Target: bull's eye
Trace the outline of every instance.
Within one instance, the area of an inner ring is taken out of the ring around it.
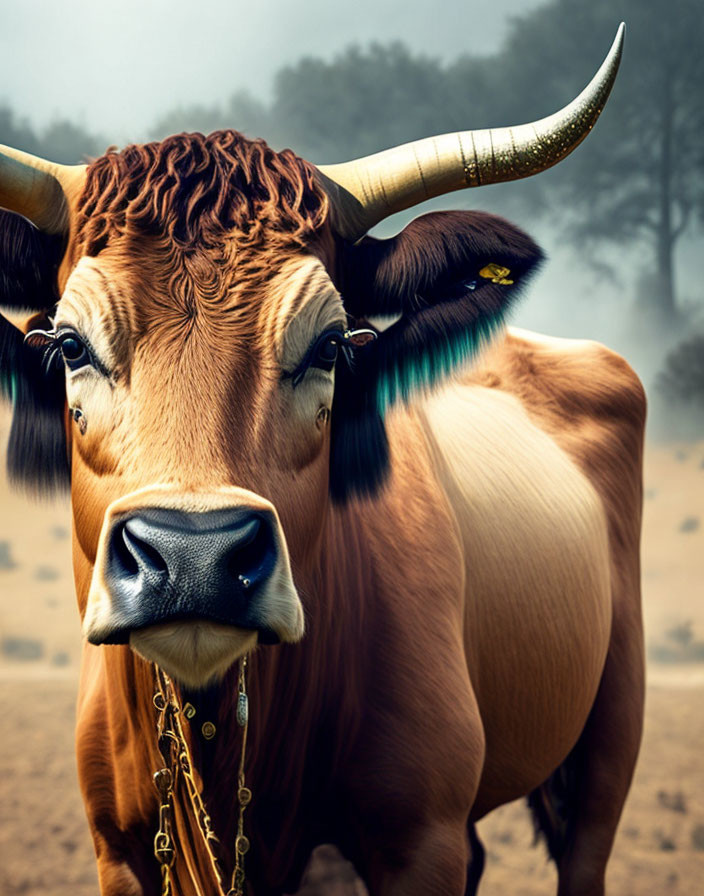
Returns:
[[[302,381],[308,369],[313,368],[330,371],[334,368],[338,355],[338,351],[344,339],[344,333],[338,329],[331,329],[323,332],[312,344],[298,367],[291,373],[283,376],[290,376],[294,389]]]
[[[59,346],[63,359],[70,370],[76,370],[91,363],[91,357],[88,349],[82,340],[72,331],[69,331],[59,334],[58,339]]]
[[[330,371],[333,367],[337,358],[340,338],[340,334],[336,331],[331,333],[325,333],[318,341],[315,346],[314,356],[312,357],[310,366],[325,370]]]

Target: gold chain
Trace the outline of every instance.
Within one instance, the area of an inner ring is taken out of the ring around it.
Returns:
[[[160,864],[162,881],[162,896],[172,896],[171,869],[175,860],[175,847],[172,839],[173,777],[171,768],[173,749],[175,742],[169,724],[170,706],[163,692],[160,690],[154,695],[153,702],[159,713],[157,728],[159,748],[166,765],[154,774],[153,780],[159,794],[159,827],[154,839],[154,853]]]
[[[154,854],[160,864],[162,881],[161,896],[173,896],[171,872],[176,856],[176,845],[172,831],[174,790],[177,786],[179,774],[184,779],[190,803],[218,884],[219,896],[244,896],[245,877],[244,870],[244,857],[249,849],[249,841],[244,832],[244,812],[252,797],[251,791],[245,786],[244,768],[248,723],[248,700],[246,686],[247,656],[240,659],[237,701],[237,720],[243,730],[237,794],[239,810],[235,848],[235,861],[230,888],[225,895],[223,875],[214,849],[219,844],[194,776],[192,762],[181,719],[182,712],[172,683],[166,674],[155,665],[156,689],[153,701],[158,713],[157,725],[158,745],[165,765],[154,774],[154,782],[159,794],[159,827],[154,840]]]
[[[238,723],[242,728],[242,744],[240,761],[238,773],[238,789],[237,793],[239,809],[238,816],[237,834],[235,842],[235,862],[230,889],[227,896],[243,896],[245,879],[244,864],[244,858],[249,849],[250,843],[244,832],[244,813],[252,798],[251,790],[245,786],[245,775],[244,771],[246,744],[248,729],[248,700],[246,686],[247,657],[245,655],[240,662],[238,682],[237,719]]]

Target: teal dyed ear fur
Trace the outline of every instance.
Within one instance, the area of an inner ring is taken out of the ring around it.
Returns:
[[[408,403],[420,392],[432,389],[450,377],[454,371],[465,365],[503,328],[505,320],[504,310],[500,309],[495,312],[488,312],[460,330],[437,334],[432,344],[420,349],[417,355],[412,352],[399,353],[385,365],[380,365],[375,391],[375,403],[380,414],[384,416],[388,409],[399,400]]]

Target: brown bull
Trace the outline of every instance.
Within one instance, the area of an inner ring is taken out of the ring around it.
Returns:
[[[106,155],[87,168],[64,169],[7,149],[0,157],[0,204],[31,219],[43,233],[4,218],[13,258],[3,302],[38,309],[22,333],[0,318],[0,360],[15,412],[9,456],[15,478],[43,488],[70,478],[74,521],[74,569],[85,640],[77,729],[79,770],[104,896],[218,893],[231,877],[238,842],[251,894],[294,891],[314,846],[332,842],[351,860],[373,896],[460,896],[476,892],[484,857],[473,824],[496,806],[526,794],[558,868],[561,896],[603,893],[605,868],[638,750],[644,697],[639,588],[640,471],[644,400],[638,379],[621,359],[599,346],[499,330],[503,313],[542,256],[533,242],[513,226],[485,213],[428,214],[388,241],[363,236],[384,215],[447,190],[532,174],[565,156],[589,131],[609,94],[623,36],[581,98],[553,118],[512,130],[450,135],[342,166],[317,169],[287,151],[278,154],[233,132],[179,137]],[[151,777],[161,767],[162,790],[162,812]],[[249,722],[242,715],[245,686],[249,694]],[[210,826],[221,842],[202,838]]]

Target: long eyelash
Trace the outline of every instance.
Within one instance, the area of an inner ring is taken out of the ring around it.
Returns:
[[[53,368],[57,370],[61,369],[60,346],[57,339],[54,343],[47,347],[44,353],[43,362],[45,374],[49,375]]]
[[[50,373],[54,364],[58,371],[64,368],[60,355],[62,336],[74,334],[72,328],[61,328],[57,330],[54,325],[50,330],[35,329],[27,333],[24,338],[25,343],[35,350],[43,350],[42,365],[46,376]],[[92,366],[112,383],[113,381],[110,373],[97,356],[91,344],[84,338],[77,334],[73,335],[80,340],[87,350]],[[44,341],[47,345],[38,345],[32,344],[38,340]],[[53,325],[53,320],[49,320]]]
[[[49,375],[54,365],[58,371],[60,367],[60,344],[59,333],[54,327],[50,330],[44,330],[38,329],[30,331],[24,336],[24,342],[32,348],[37,350],[41,349],[42,353],[41,362],[44,374]],[[45,341],[47,345],[41,346],[33,344],[37,339],[41,339]]]

